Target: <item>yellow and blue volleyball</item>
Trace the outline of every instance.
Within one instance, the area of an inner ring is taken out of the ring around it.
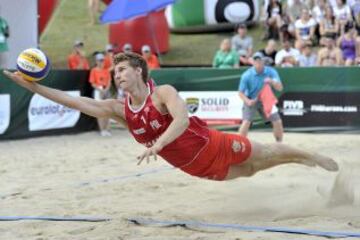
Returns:
[[[50,68],[50,64],[49,60],[44,52],[38,49],[34,48],[30,48],[21,52],[17,59],[17,68],[23,77],[25,79],[29,81],[38,81],[46,77],[49,72]]]

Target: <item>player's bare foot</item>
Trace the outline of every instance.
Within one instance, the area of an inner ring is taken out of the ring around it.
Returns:
[[[334,172],[339,170],[339,167],[337,163],[332,159],[327,157],[321,156],[318,155],[315,160],[318,166],[319,166],[329,171],[333,171]]]

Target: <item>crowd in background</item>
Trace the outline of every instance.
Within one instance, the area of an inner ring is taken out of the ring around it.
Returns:
[[[360,0],[288,0],[284,7],[282,1],[276,0],[267,0],[264,5],[264,21],[265,34],[263,39],[268,41],[265,49],[256,49],[263,53],[267,60],[268,65],[283,67],[291,67],[298,66],[302,67],[325,66],[344,66],[360,65]],[[220,44],[219,50],[215,54],[213,61],[213,67],[220,68],[231,68],[241,66],[252,65],[253,43],[253,39],[247,32],[247,27],[244,23],[237,26],[237,33],[230,39],[224,39]]]

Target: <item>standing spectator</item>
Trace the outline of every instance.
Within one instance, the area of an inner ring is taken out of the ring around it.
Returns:
[[[280,37],[280,29],[283,24],[282,15],[282,5],[280,1],[278,0],[271,0],[267,8],[267,15],[266,20],[267,34],[266,39],[279,39]]]
[[[354,65],[357,53],[358,48],[357,50],[356,33],[353,24],[348,24],[345,28],[345,33],[339,37],[338,41],[337,42],[337,46],[341,49],[342,53],[342,55],[345,66],[349,66]]]
[[[76,70],[89,70],[90,68],[89,63],[85,56],[84,48],[84,44],[82,41],[76,40],[73,47],[73,52],[69,55],[68,60],[68,65],[69,69]]]
[[[244,24],[239,24],[237,28],[237,33],[236,35],[232,37],[231,41],[232,49],[236,51],[239,56],[240,64],[241,65],[251,65],[251,63],[249,60],[252,54],[253,48],[253,41],[252,37],[247,35],[247,26]]]
[[[303,9],[302,11],[301,18],[297,20],[296,20],[295,24],[296,40],[295,44],[295,48],[300,49],[302,45],[306,44],[308,45],[312,45],[315,40],[315,32],[316,22],[310,15],[310,13],[308,9]]]
[[[336,39],[339,33],[340,26],[333,13],[333,10],[331,6],[326,6],[325,11],[325,15],[324,19],[320,22],[320,29],[319,27],[321,39],[320,41],[320,45],[324,45],[322,38],[329,38]]]
[[[104,68],[109,70],[107,71],[111,72],[113,69],[113,63],[114,49],[112,44],[107,44],[105,50],[106,50],[105,54],[104,63]]]
[[[159,61],[156,55],[152,53],[150,46],[146,45],[143,45],[141,50],[143,58],[146,60],[149,70],[161,68],[160,67]]]
[[[284,40],[283,45],[283,49],[282,49],[279,51],[277,53],[275,57],[275,62],[276,66],[285,67],[293,67],[298,65],[298,62],[300,54],[299,50],[296,49],[292,47],[291,42],[288,40]]]
[[[8,38],[10,34],[9,33],[9,28],[8,24],[6,20],[0,16],[0,53],[8,51],[8,49],[7,38]]]
[[[346,0],[336,0],[336,5],[333,9],[335,18],[339,21],[340,27],[340,33],[343,34],[345,29],[345,27],[348,22],[352,22],[352,15],[350,7],[346,4]]]
[[[263,60],[265,65],[270,66],[274,66],[275,64],[275,57],[277,52],[276,45],[276,41],[272,39],[269,39],[266,46],[264,49],[259,50],[259,52],[263,54]]]
[[[304,44],[306,45],[303,45],[300,56],[299,57],[299,66],[302,67],[312,67],[316,66],[317,62],[317,58],[316,54],[312,51],[312,46],[308,44]]]
[[[129,43],[125,43],[123,46],[122,51],[125,53],[131,53],[133,50],[132,45]]]
[[[282,91],[283,87],[278,74],[274,68],[264,65],[262,53],[258,52],[253,55],[254,65],[242,74],[239,86],[239,97],[244,101],[242,119],[242,123],[239,129],[239,133],[244,136],[246,136],[257,111],[261,113],[264,118],[272,122],[274,136],[277,142],[281,142],[283,137],[283,127],[281,119],[276,106],[277,100],[272,91],[273,88],[278,91]]]
[[[99,11],[99,1],[101,0],[88,0],[88,5],[90,20],[90,24],[93,25],[97,23],[97,15]]]
[[[97,53],[95,56],[96,65],[92,70],[91,68],[89,81],[93,88],[94,89],[93,96],[95,100],[103,100],[109,98],[110,98],[110,94],[109,89],[110,89],[111,77],[110,72],[106,69],[104,69],[104,55],[101,53]],[[111,134],[109,130],[109,119],[99,118],[97,120],[101,136],[111,136]]]
[[[335,40],[331,38],[324,38],[324,47],[322,48],[318,51],[317,64],[319,66],[341,66],[342,64],[342,54],[341,50],[337,47],[335,45]]]
[[[212,66],[215,68],[231,68],[238,67],[239,65],[239,57],[235,51],[231,49],[231,45],[230,40],[226,38],[227,39],[223,39],[220,45],[220,49],[216,52],[215,57],[214,55]]]

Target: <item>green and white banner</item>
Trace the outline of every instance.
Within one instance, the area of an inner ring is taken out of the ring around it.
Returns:
[[[166,15],[170,28],[175,30],[179,28],[204,27],[212,26],[220,24],[230,23],[234,24],[248,22],[257,22],[259,19],[259,5],[258,0],[187,0],[177,1],[177,2],[166,9]]]

